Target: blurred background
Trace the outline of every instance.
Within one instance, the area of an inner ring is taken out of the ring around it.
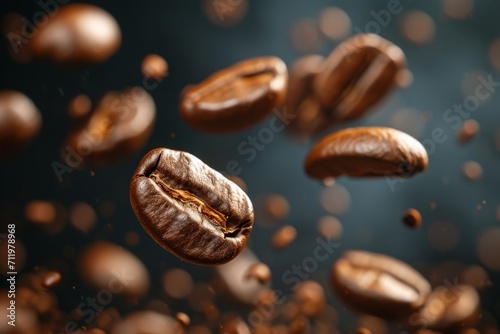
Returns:
[[[151,276],[151,287],[148,295],[136,304],[112,305],[124,312],[143,308],[152,297],[163,299],[172,311],[189,311],[189,305],[162,297],[162,274],[168,269],[183,268],[197,281],[209,282],[213,269],[186,264],[161,248],[142,230],[130,206],[128,195],[129,182],[135,168],[144,154],[153,148],[164,147],[190,152],[218,171],[226,171],[228,161],[236,160],[256,210],[256,220],[249,245],[260,260],[270,266],[273,274],[272,286],[290,294],[292,285],[281,277],[288,270],[313,254],[319,234],[318,223],[323,216],[336,217],[342,229],[336,231],[338,250],[307,276],[323,285],[329,302],[338,312],[339,329],[351,333],[363,319],[343,307],[331,290],[328,277],[331,266],[344,250],[363,249],[392,256],[413,265],[435,286],[457,280],[471,284],[466,273],[472,266],[483,279],[477,285],[485,312],[481,321],[496,328],[500,317],[500,182],[500,133],[498,108],[500,95],[500,29],[498,25],[499,3],[492,1],[361,1],[266,1],[262,0],[223,2],[233,8],[219,17],[212,1],[173,1],[146,0],[139,2],[109,1],[84,1],[103,8],[117,20],[122,32],[122,44],[117,53],[104,63],[91,66],[65,67],[37,62],[22,65],[10,57],[5,43],[0,50],[0,90],[17,90],[30,97],[42,113],[43,123],[40,133],[24,150],[0,166],[0,218],[3,234],[7,224],[16,223],[18,242],[24,244],[26,257],[23,273],[38,267],[58,268],[65,275],[56,290],[61,309],[70,312],[84,297],[93,295],[79,280],[74,270],[75,260],[82,249],[96,240],[109,240],[126,248],[143,261]],[[247,58],[268,55],[280,56],[289,66],[301,56],[311,54],[328,55],[341,41],[358,32],[374,32],[400,46],[406,55],[413,82],[409,87],[395,91],[364,118],[330,130],[363,125],[390,126],[409,133],[425,144],[430,160],[428,171],[401,182],[384,179],[369,180],[341,178],[329,187],[307,177],[303,171],[303,160],[320,135],[307,142],[298,140],[285,131],[277,133],[253,159],[239,153],[238,146],[268,126],[269,119],[255,127],[233,135],[207,135],[190,128],[181,119],[178,110],[180,92],[186,85],[200,82],[214,72]],[[150,53],[160,54],[169,63],[169,75],[151,92],[156,104],[157,119],[153,134],[143,149],[122,163],[105,168],[85,168],[65,174],[61,183],[51,165],[55,161],[61,162],[60,150],[74,122],[68,115],[67,105],[75,95],[85,94],[95,101],[109,91],[142,85],[141,60]],[[82,233],[68,222],[60,233],[51,236],[25,218],[25,205],[33,200],[55,201],[68,212],[78,202],[89,204],[96,214],[96,225],[87,233]],[[465,145],[458,142],[456,129],[442,115],[474,94],[476,87],[489,78],[498,84],[492,88],[491,97],[472,107],[468,119],[475,119],[481,126],[478,135]],[[272,194],[282,195],[288,201],[288,212],[278,223],[266,216],[266,197]],[[37,2],[2,0],[0,14],[15,12],[29,18],[41,8]],[[289,247],[278,251],[271,246],[272,234],[284,225],[295,226],[298,235]],[[403,211],[415,207],[423,216],[422,227],[413,231],[401,222]],[[476,161],[482,169],[481,177],[464,176],[464,163]],[[431,143],[434,129],[443,129],[446,139],[441,143]],[[380,14],[397,2],[401,12],[384,16]],[[219,309],[234,309],[234,304],[223,301]]]

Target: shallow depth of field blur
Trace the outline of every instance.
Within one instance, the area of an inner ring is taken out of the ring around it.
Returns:
[[[484,313],[479,325],[498,329],[500,318],[500,120],[500,29],[498,25],[499,3],[492,1],[396,1],[402,9],[400,13],[380,16],[393,1],[260,0],[234,1],[234,12],[207,16],[201,0],[171,1],[149,0],[136,1],[90,1],[115,17],[122,31],[122,46],[109,60],[93,66],[63,67],[41,62],[22,64],[10,58],[5,40],[0,49],[0,90],[18,90],[30,97],[42,113],[43,123],[40,133],[24,150],[0,165],[0,233],[5,233],[7,224],[16,224],[17,242],[26,248],[26,262],[18,277],[39,267],[59,270],[63,281],[54,289],[60,309],[68,313],[97,292],[82,284],[75,266],[80,251],[97,240],[106,240],[120,245],[137,256],[150,272],[151,285],[147,296],[133,301],[116,298],[105,307],[115,308],[123,315],[132,311],[168,305],[169,313],[186,312],[194,325],[204,323],[203,316],[185,300],[177,301],[164,291],[163,274],[172,268],[182,268],[190,274],[195,282],[212,282],[213,269],[184,263],[160,247],[143,231],[130,206],[128,194],[130,177],[143,155],[153,148],[164,147],[190,152],[218,171],[226,172],[228,161],[236,161],[256,211],[256,218],[249,245],[258,258],[272,269],[272,287],[291,295],[296,275],[289,272],[314,254],[319,233],[318,222],[327,215],[337,218],[343,228],[336,233],[338,249],[306,276],[324,286],[328,302],[338,313],[338,326],[342,333],[352,333],[366,319],[343,307],[332,291],[329,283],[330,267],[343,251],[361,249],[389,255],[407,262],[424,275],[434,287],[457,280],[469,284],[478,275],[486,271],[487,278],[477,284]],[[301,56],[309,54],[327,55],[343,40],[359,32],[374,32],[401,47],[405,54],[414,81],[409,87],[395,90],[364,118],[329,130],[361,125],[388,126],[407,132],[423,143],[429,154],[429,169],[402,182],[384,179],[357,179],[341,178],[328,187],[307,177],[303,171],[303,160],[320,135],[307,142],[297,140],[286,131],[276,133],[251,154],[240,154],[239,146],[252,147],[250,137],[258,137],[261,129],[268,128],[270,118],[250,129],[231,135],[207,135],[190,128],[180,117],[178,109],[180,92],[187,85],[200,82],[214,72],[247,58],[268,55],[280,56],[289,66]],[[169,75],[154,89],[149,92],[156,102],[157,118],[153,134],[141,151],[119,164],[104,168],[86,168],[65,174],[61,183],[52,167],[53,161],[61,161],[60,149],[73,124],[67,112],[67,104],[76,94],[86,94],[94,101],[109,91],[142,85],[141,60],[150,53],[160,54],[169,63]],[[459,144],[456,127],[442,116],[456,105],[471,102],[477,86],[490,77],[493,83],[490,97],[471,107],[462,121],[473,118],[481,125],[478,135],[466,144]],[[33,200],[55,201],[65,213],[65,227],[57,234],[49,234],[26,218],[24,207]],[[96,213],[96,223],[86,234],[72,226],[71,210],[79,201],[88,204]],[[266,215],[265,201],[272,194],[282,195],[288,201],[289,211],[282,220],[274,221]],[[29,18],[41,8],[35,1],[4,0],[0,7],[0,15],[14,11]],[[273,233],[286,224],[297,229],[297,238],[286,249],[276,250],[270,245]],[[402,214],[410,207],[419,210],[423,217],[422,226],[416,230],[409,229],[401,221]],[[325,10],[331,7],[341,8],[348,16],[339,27],[328,27]],[[236,311],[247,321],[248,309],[218,296],[217,305],[219,312]],[[473,181],[464,175],[464,163],[475,161],[482,167],[482,175]],[[446,139],[439,143],[432,139],[435,129],[442,129]],[[234,23],[229,15],[240,11],[241,17]],[[382,327],[373,333],[396,332]],[[0,287],[7,288],[6,281],[2,277]],[[212,1],[205,1],[205,6],[212,6]]]

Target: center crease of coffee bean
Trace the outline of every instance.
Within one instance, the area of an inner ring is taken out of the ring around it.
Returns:
[[[234,232],[234,230],[229,231],[226,224],[228,217],[214,209],[208,204],[206,202],[187,191],[179,189],[175,189],[171,187],[161,180],[159,176],[153,173],[149,177],[155,181],[169,196],[183,203],[191,205],[196,208],[198,212],[203,214],[208,217],[210,221],[214,221],[221,227],[224,234],[229,234]]]

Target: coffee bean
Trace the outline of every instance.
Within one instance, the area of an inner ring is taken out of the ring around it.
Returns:
[[[342,176],[343,175],[357,177],[371,176],[375,177],[386,176],[410,177],[417,172],[423,171],[428,166],[428,158],[426,150],[417,140],[405,133],[391,128],[379,127],[361,127],[345,129],[325,137],[313,147],[306,158],[305,167],[306,173],[311,177],[319,179]]]
[[[188,327],[190,325],[191,321],[190,317],[187,314],[180,312],[175,315],[176,320],[184,327]]]
[[[221,324],[219,333],[222,334],[249,334],[251,333],[249,328],[247,324],[240,318],[234,318],[222,324]]]
[[[268,217],[275,221],[282,220],[288,216],[290,209],[289,203],[285,197],[281,195],[277,194],[271,194],[266,197],[264,201],[265,206],[265,210]]]
[[[310,55],[299,59],[291,66],[288,84],[288,90],[286,98],[286,107],[289,113],[294,115],[289,127],[290,131],[295,135],[299,137],[308,138],[324,130],[332,124],[329,113],[322,107],[317,97],[313,94],[312,89],[313,80],[320,72],[324,58],[317,55]]]
[[[100,63],[106,60],[117,51],[121,43],[121,31],[116,21],[110,14],[99,7],[87,4],[69,4],[59,8],[52,17],[46,19],[46,24],[35,27],[33,36],[26,45],[10,46],[15,50],[11,52],[17,60],[25,62],[33,60],[47,60],[60,65],[74,65]],[[23,28],[25,23],[20,17],[18,22],[11,23],[13,27]],[[22,30],[17,33],[23,37]]]
[[[387,256],[363,251],[350,251],[343,254],[341,258],[335,262],[331,274],[332,285],[339,298],[348,306],[360,312],[369,314],[389,320],[394,319],[406,319],[423,306],[430,291],[430,284],[415,270],[403,262]]]
[[[0,159],[4,159],[18,152],[30,141],[37,135],[41,127],[42,121],[41,114],[28,96],[16,91],[5,90],[0,92]]]
[[[262,263],[257,263],[252,265],[247,269],[245,278],[250,279],[256,279],[259,283],[264,284],[270,281],[271,277],[271,272],[269,268],[266,264]]]
[[[459,142],[463,144],[466,143],[472,139],[478,134],[480,127],[478,122],[474,120],[470,119],[469,119],[465,121],[464,121],[459,129],[458,128],[457,134],[457,138]]]
[[[441,286],[437,288],[430,294],[424,307],[420,313],[421,318],[417,319],[413,319],[413,323],[419,323],[426,324],[429,329],[435,330],[444,333],[456,333],[461,329],[474,326],[479,318],[480,302],[478,293],[473,287],[461,285],[453,286]]]
[[[161,148],[149,152],[138,165],[130,184],[130,201],[137,218],[148,234],[160,245],[182,260],[201,265],[219,265],[234,259],[245,246],[253,225],[254,213],[251,201],[239,187],[221,174],[207,166],[200,160],[189,153]]]
[[[372,334],[372,333],[369,329],[362,327],[361,327],[357,329],[357,334]]]
[[[158,334],[168,333],[177,334],[184,334],[185,332],[184,328],[172,317],[151,311],[137,311],[139,312],[132,313],[128,315],[111,328],[110,334],[135,334],[139,333]]]
[[[78,261],[78,268],[81,278],[90,286],[96,289],[114,289],[112,293],[134,298],[139,298],[145,295],[149,288],[149,275],[147,270],[143,263],[134,255],[118,246],[107,242],[96,242],[85,249],[81,254]]]
[[[422,221],[421,213],[417,210],[412,208],[404,212],[402,219],[403,219],[404,224],[410,228],[414,229],[418,229],[421,225]]]
[[[76,96],[70,101],[70,102],[68,106],[68,112],[70,116],[77,119],[86,116],[91,111],[92,107],[92,103],[90,99],[87,95],[81,94]]]
[[[467,180],[471,181],[477,181],[482,177],[483,171],[483,170],[480,164],[474,161],[468,161],[463,164],[462,169],[463,174]]]
[[[177,299],[183,299],[188,297],[191,293],[193,289],[193,279],[189,273],[181,269],[173,269],[166,272],[163,276],[163,286],[166,293],[171,297]]]
[[[359,34],[340,44],[328,57],[323,64],[320,72],[314,80],[314,91],[324,108],[329,109],[335,119],[342,120],[351,120],[361,116],[390,92],[396,84],[397,76],[406,67],[406,60],[404,54],[400,48],[388,41],[375,34]]]
[[[143,60],[141,66],[144,77],[152,79],[159,81],[163,80],[166,76],[169,70],[168,65],[164,58],[156,54],[148,54]]]
[[[434,38],[436,29],[434,21],[431,16],[430,16],[424,12],[416,10],[405,12],[405,15],[400,22],[400,28],[402,37],[408,41],[414,44],[418,45],[422,45],[430,43]]]
[[[59,272],[55,271],[49,271],[45,273],[44,273],[41,278],[41,283],[42,287],[47,288],[51,288],[55,286],[59,283],[61,279],[61,275]]]
[[[151,96],[142,88],[136,87],[121,92],[108,92],[100,101],[91,115],[79,126],[70,133],[67,139],[67,145],[63,149],[63,157],[69,166],[74,166],[75,162],[85,162],[89,164],[101,166],[112,164],[123,159],[140,150],[149,138],[154,126],[156,114],[155,104]]]
[[[283,249],[289,246],[295,239],[297,235],[297,231],[296,230],[293,226],[287,225],[288,226],[284,226],[274,233],[273,237],[271,242],[273,247],[276,249]]]
[[[307,317],[312,318],[319,316],[323,311],[325,307],[326,303],[325,296],[325,291],[321,285],[313,281],[302,281],[298,286],[294,293],[294,298],[299,308],[300,313]]]
[[[183,94],[180,107],[181,115],[188,124],[199,131],[211,133],[226,133],[239,131],[255,125],[271,114],[274,109],[282,107],[285,99],[287,84],[287,68],[283,61],[275,57],[261,57],[243,61],[216,73],[204,81],[187,89]]]

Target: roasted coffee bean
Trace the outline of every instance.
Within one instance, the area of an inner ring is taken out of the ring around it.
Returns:
[[[187,89],[183,94],[180,109],[182,116],[188,124],[199,131],[211,133],[227,133],[242,130],[255,125],[271,114],[274,109],[282,107],[285,99],[287,84],[287,68],[283,61],[275,57],[261,57],[243,61],[216,73],[204,81]]]
[[[415,209],[411,208],[404,212],[402,219],[404,224],[410,228],[414,229],[418,229],[421,225],[422,221],[422,217],[419,211]]]
[[[33,36],[24,43],[11,43],[11,53],[17,61],[27,62],[34,60],[47,60],[60,65],[74,65],[100,63],[106,60],[117,51],[121,43],[121,31],[116,21],[110,14],[99,7],[87,4],[69,4],[58,8],[50,18],[46,18],[46,23],[33,28]],[[9,21],[9,31],[22,37],[26,22],[19,16],[11,15]]]
[[[398,76],[405,68],[406,62],[404,54],[400,48],[379,36],[374,34],[359,34],[338,45],[328,57],[323,64],[319,74],[314,79],[314,92],[319,99],[323,107],[329,110],[334,118],[340,120],[351,120],[361,116],[390,92],[396,84]]]
[[[239,187],[221,174],[207,166],[200,160],[189,153],[161,148],[149,152],[138,165],[130,184],[130,201],[137,218],[148,234],[161,246],[183,260],[199,265],[219,265],[234,259],[245,246],[253,225],[254,213],[251,201]]]
[[[318,317],[323,311],[326,305],[325,292],[322,286],[316,282],[308,280],[310,281],[304,281],[300,283],[294,293],[294,298],[296,303],[299,308],[300,313],[307,317],[311,318]]]
[[[190,325],[191,321],[190,317],[187,314],[180,312],[178,313],[176,313],[175,318],[183,327],[187,327]]]
[[[296,230],[293,226],[287,225],[281,228],[274,233],[272,237],[271,243],[274,249],[283,249],[289,246],[295,239],[297,235],[297,231]]]
[[[51,288],[55,286],[59,283],[61,279],[61,275],[59,272],[55,271],[48,271],[41,276],[41,286],[45,288]]]
[[[234,318],[222,324],[221,324],[219,333],[222,334],[250,334],[251,332],[247,324],[240,318]]]
[[[140,333],[157,334],[171,333],[174,334],[184,334],[185,332],[184,328],[172,317],[155,312],[149,311],[139,311],[128,315],[111,328],[110,334],[136,334]]]
[[[469,141],[475,137],[478,133],[480,128],[480,126],[478,122],[472,119],[468,119],[463,122],[461,126],[457,131],[457,138],[460,143],[463,144]]]
[[[29,98],[25,95],[19,92],[6,90],[7,91],[0,91],[0,160],[8,157],[17,152],[37,135],[41,127],[42,120],[40,112]]]
[[[289,128],[291,132],[299,137],[307,138],[326,129],[333,121],[326,109],[322,107],[317,97],[313,94],[312,89],[313,80],[320,72],[324,58],[317,55],[311,55],[298,59],[292,66],[290,70],[288,85],[288,90],[285,104],[288,112],[294,116],[290,124]]]
[[[480,308],[480,300],[477,292],[472,286],[457,285],[441,286],[437,288],[430,294],[424,307],[420,312],[420,317],[416,316],[410,319],[412,324],[417,326],[425,324],[427,328],[438,331],[442,333],[457,333],[462,329],[474,326],[479,318]]]
[[[248,279],[253,279],[257,280],[260,284],[264,284],[270,281],[271,277],[271,271],[269,267],[265,264],[263,263],[258,263],[251,265],[246,271],[246,275],[244,276]]]
[[[114,292],[126,297],[139,298],[145,295],[149,288],[149,275],[147,270],[143,263],[134,255],[118,246],[107,242],[96,242],[85,249],[80,255],[78,263],[78,268],[81,278],[90,286],[96,289],[108,289],[110,282],[113,282]]]
[[[168,64],[165,59],[160,56],[156,54],[148,54],[143,60],[141,66],[142,72],[144,77],[159,81],[163,80],[166,76],[168,72]]]
[[[91,111],[92,107],[92,102],[88,96],[83,94],[82,94],[75,96],[70,102],[68,106],[68,112],[71,117],[77,119],[86,116]]]
[[[149,138],[154,126],[156,114],[155,104],[151,96],[142,88],[135,87],[126,90],[121,93],[115,91],[106,94],[101,100],[94,111],[83,123],[71,132],[67,140],[67,145],[63,149],[63,157],[69,166],[75,167],[75,163],[80,162],[101,166],[112,164],[140,150]]]
[[[406,319],[423,306],[430,292],[430,285],[421,275],[408,265],[391,257],[363,251],[349,251],[336,261],[332,269],[331,278],[332,285],[336,293],[345,304],[360,312],[369,314],[386,319]]]
[[[321,180],[330,177],[337,177],[343,175],[357,177],[374,176],[408,177],[427,168],[428,162],[427,152],[420,142],[407,134],[391,128],[379,127],[360,127],[341,130],[325,137],[314,146],[307,156],[305,164],[305,171],[311,177]]]

